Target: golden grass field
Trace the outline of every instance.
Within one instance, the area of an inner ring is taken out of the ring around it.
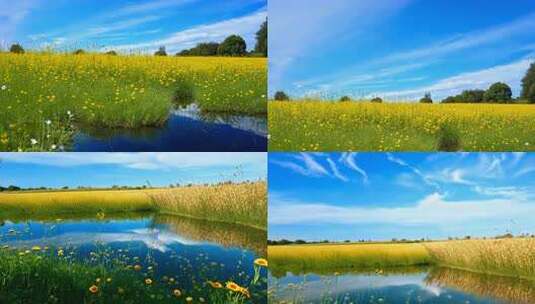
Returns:
[[[53,215],[85,213],[104,213],[143,211],[156,211],[203,219],[214,220],[225,222],[245,224],[258,228],[265,229],[267,214],[267,187],[266,182],[261,181],[249,183],[209,185],[174,188],[165,188],[134,190],[53,191],[41,192],[8,192],[0,193],[0,215],[4,216],[15,215],[19,217],[25,215],[30,216],[42,214]]]
[[[192,96],[203,111],[265,115],[267,111],[267,60],[262,58],[194,57],[170,57],[134,55],[128,56],[113,56],[101,54],[86,54],[80,55],[45,53],[12,54],[0,53],[0,151],[53,151],[67,149],[77,129],[92,128],[139,128],[145,126],[161,126],[168,120],[170,110],[174,107],[173,96]]]
[[[416,243],[379,243],[357,244],[320,244],[268,246],[268,254],[272,269],[302,272],[310,272],[329,269],[333,271],[338,269],[365,268],[382,268],[402,266],[435,265],[457,268],[475,272],[531,279],[535,279],[535,238],[512,238],[506,239],[469,240]]]
[[[527,104],[453,104],[383,103],[379,104],[361,101],[351,102],[334,102],[311,100],[295,101],[286,102],[274,101],[268,103],[270,140],[269,151],[437,151],[442,128],[446,127],[454,132],[459,138],[461,151],[535,151],[535,105]]]

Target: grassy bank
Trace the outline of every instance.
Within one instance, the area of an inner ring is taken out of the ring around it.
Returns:
[[[153,192],[150,195],[155,205],[160,212],[216,221],[241,224],[265,230],[267,226],[267,184],[264,182],[256,182],[252,183],[245,183],[237,185],[231,184],[221,184],[209,187],[199,186],[184,188],[179,191],[172,190]]]
[[[329,270],[333,272],[339,269],[372,269],[394,267],[399,267],[421,265],[425,265],[431,263],[431,258],[424,246],[418,243],[402,244],[379,244],[325,244],[303,245],[268,246],[268,253],[271,269],[283,269],[297,273],[318,272]]]
[[[303,245],[268,246],[268,254],[272,269],[291,271],[297,273],[329,270],[357,268],[383,268],[404,266],[433,265],[460,269],[479,273],[523,278],[531,280],[535,279],[535,238],[512,238],[506,239],[470,240],[417,243],[409,243],[345,244],[327,245],[323,244]]]
[[[76,128],[138,128],[144,126],[160,126],[167,120],[170,110],[174,106],[173,99],[178,96],[196,101],[203,111],[254,114],[266,114],[267,60],[261,58],[179,57],[131,56],[113,56],[98,54],[73,55],[67,54],[14,54],[0,53],[0,146],[0,151],[45,151],[56,150],[63,146],[68,146]]]
[[[266,230],[267,208],[267,186],[265,182],[216,185],[158,189],[130,190],[61,191],[35,192],[22,192],[0,193],[0,216],[7,218],[13,216],[18,218],[45,215],[50,216],[54,215],[59,217],[63,214],[106,213],[138,212],[145,211],[156,211],[209,220],[214,220],[229,223],[243,224]]]
[[[530,151],[535,149],[535,139],[533,135],[535,131],[535,105],[457,104],[377,104],[366,102],[332,102],[307,100],[287,102],[268,102],[270,139],[269,146],[270,151],[347,151],[351,150],[368,151],[428,151],[445,150],[452,141],[456,144],[450,145],[453,150],[476,151]]]
[[[426,243],[425,246],[434,261],[442,266],[451,267],[484,273],[526,278],[535,279],[535,239],[531,238],[510,238],[512,239],[471,240],[440,242]]]

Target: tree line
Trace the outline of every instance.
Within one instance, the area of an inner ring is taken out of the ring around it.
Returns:
[[[518,98],[514,99],[512,96],[512,90],[508,84],[501,82],[497,82],[491,85],[487,90],[475,89],[462,91],[460,94],[446,97],[446,98],[440,101],[440,103],[519,103],[535,103],[535,63],[532,63],[523,77],[521,87],[522,87],[521,94]],[[274,95],[274,100],[281,101],[289,101],[290,97],[283,91],[277,91]],[[419,101],[421,103],[434,103],[434,102],[430,93],[426,93]],[[352,101],[349,96],[344,96],[339,99],[339,101],[344,102]],[[370,100],[371,102],[380,103],[384,102],[381,98],[376,97]]]
[[[198,43],[195,47],[178,52],[175,56],[240,56],[263,57],[267,57],[268,53],[268,25],[267,20],[262,23],[260,28],[256,33],[256,43],[254,49],[250,52],[247,51],[247,45],[244,39],[238,35],[231,35],[229,36],[221,42],[206,42]],[[9,51],[16,54],[25,54],[25,49],[19,43],[11,44]],[[161,46],[154,54],[156,56],[167,56],[166,46]],[[83,49],[77,49],[72,54],[79,55],[86,53]],[[110,50],[104,54],[111,55],[118,55],[116,51]]]

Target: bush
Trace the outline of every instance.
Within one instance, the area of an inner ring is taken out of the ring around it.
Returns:
[[[522,80],[522,91],[521,96],[522,98],[527,100],[531,103],[535,103],[535,63],[532,63],[529,68]]]
[[[176,54],[176,56],[216,56],[218,51],[219,45],[219,43],[213,42],[209,42],[207,43],[200,43],[195,46],[195,47],[190,49],[184,50]]]
[[[426,93],[423,98],[421,98],[419,102],[422,103],[431,103],[432,105],[433,101],[431,97],[431,94],[430,93]]]
[[[113,56],[117,56],[117,55],[116,51],[112,50],[105,53],[105,54]]]
[[[177,83],[177,87],[173,96],[173,102],[179,107],[187,106],[188,105],[192,104],[195,100],[194,86],[188,82],[182,81]]]
[[[461,147],[460,137],[457,131],[453,128],[447,125],[443,124],[438,131],[438,135],[437,150],[440,151],[450,152],[459,151]]]
[[[288,95],[285,92],[281,91],[277,91],[274,96],[274,99],[278,101],[289,101],[290,99]]]
[[[157,51],[153,54],[156,56],[167,56],[166,50],[165,46],[161,46],[158,51]]]
[[[223,56],[243,56],[247,53],[246,48],[246,44],[245,40],[241,37],[237,35],[231,35],[224,40],[218,47],[217,54]]]
[[[480,103],[484,101],[485,90],[465,90],[459,95],[457,95],[459,100],[462,100],[462,102],[473,103]]]
[[[382,103],[383,101],[380,97],[376,97],[372,99],[371,98],[370,102],[375,103]]]
[[[351,98],[348,96],[344,96],[340,98],[341,103],[342,102],[346,102],[351,101]]]
[[[86,52],[82,49],[79,49],[75,51],[74,50],[73,54],[76,55],[84,54]]]
[[[11,53],[20,54],[24,54],[25,52],[25,51],[21,45],[19,44],[13,44],[12,46],[11,44],[10,51]]]
[[[498,82],[491,85],[484,95],[484,99],[486,102],[503,103],[508,103],[512,101],[512,93],[511,89],[507,84],[499,82]]]

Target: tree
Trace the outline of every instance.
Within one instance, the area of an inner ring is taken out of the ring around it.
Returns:
[[[463,91],[460,95],[457,95],[458,99],[462,101],[462,102],[473,103],[480,103],[484,101],[485,90],[479,90],[475,89],[477,90],[467,90]]]
[[[531,103],[535,103],[535,63],[532,63],[526,73],[522,80],[522,87],[521,98],[528,100]]]
[[[116,56],[117,54],[117,52],[113,50],[109,50],[111,51],[106,52],[107,55]]]
[[[154,55],[157,56],[167,56],[166,50],[165,46],[161,46],[158,51],[156,51]]]
[[[10,51],[11,53],[22,54],[26,53],[25,52],[25,51],[21,45],[19,44],[13,44],[12,46],[11,44]]]
[[[370,102],[375,103],[382,103],[383,101],[380,97],[376,97],[372,99],[371,98]]]
[[[82,49],[78,49],[72,53],[75,55],[78,55],[83,54],[86,52]]]
[[[218,55],[225,56],[242,56],[246,54],[246,44],[245,40],[241,37],[237,35],[231,35],[224,40],[218,47]]]
[[[268,56],[268,26],[267,19],[261,26],[259,30],[256,34],[256,39],[255,52],[263,54],[265,58],[266,57]]]
[[[342,102],[346,102],[351,101],[351,98],[348,96],[344,96],[340,98],[341,103]]]
[[[429,93],[425,93],[424,97],[420,99],[419,103],[433,103],[433,101],[431,97],[431,94]]]
[[[274,99],[277,101],[289,101],[290,99],[288,95],[285,92],[281,91],[277,91],[274,96]]]
[[[486,92],[485,91],[484,98],[485,102],[506,103],[511,102],[512,98],[512,93],[511,89],[507,84],[499,82],[492,84]]]

